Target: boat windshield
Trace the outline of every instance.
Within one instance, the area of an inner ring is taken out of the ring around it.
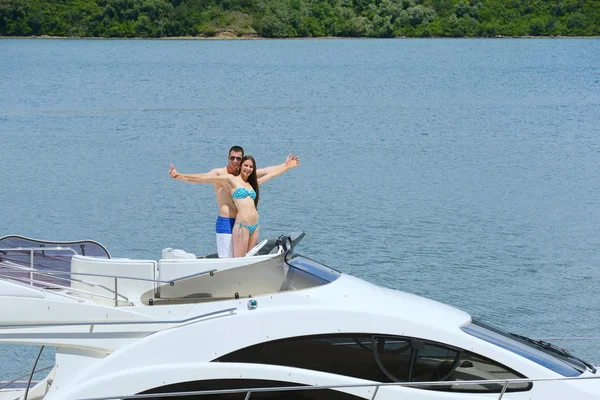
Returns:
[[[304,278],[314,281],[315,285],[331,283],[340,277],[341,273],[336,270],[318,262],[304,256],[298,254],[292,249],[285,259],[286,264],[291,268],[290,272],[304,276]]]
[[[505,332],[497,328],[490,326],[479,321],[473,320],[471,324],[462,327],[463,331],[471,335],[510,351],[547,368],[566,377],[572,377],[579,376],[589,368],[594,369],[591,365],[570,354],[565,350],[555,346],[545,341],[532,339],[511,333]]]

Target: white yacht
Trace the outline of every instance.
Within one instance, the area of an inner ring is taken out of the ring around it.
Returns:
[[[33,385],[17,388],[9,384],[0,391],[0,400],[64,400],[141,398],[182,399],[356,399],[459,400],[499,399],[522,400],[600,399],[600,374],[596,367],[547,342],[507,333],[473,320],[466,312],[411,294],[383,288],[342,273],[295,252],[303,233],[260,242],[246,258],[220,259],[213,256],[198,257],[185,251],[164,249],[160,261],[113,258],[99,242],[46,242],[15,236],[0,238],[0,343],[56,347],[55,364],[46,377]]]

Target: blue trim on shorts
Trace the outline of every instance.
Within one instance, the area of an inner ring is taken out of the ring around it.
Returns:
[[[216,233],[228,234],[232,234],[232,230],[235,224],[235,218],[228,218],[219,216],[217,219],[216,224]]]

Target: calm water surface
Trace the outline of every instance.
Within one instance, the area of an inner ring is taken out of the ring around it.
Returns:
[[[423,295],[460,308],[498,327],[530,336],[600,336],[600,137],[600,40],[327,40],[241,41],[42,40],[0,39],[0,235],[12,233],[53,240],[94,239],[106,245],[114,256],[158,259],[164,247],[177,247],[200,254],[214,251],[214,222],[218,211],[210,186],[182,184],[167,177],[170,162],[183,172],[202,172],[225,165],[229,146],[241,143],[257,160],[259,167],[280,163],[290,151],[300,155],[301,167],[267,184],[261,192],[261,237],[269,237],[296,230],[307,232],[300,251],[344,272],[384,286]],[[0,345],[0,380],[28,372],[36,349]],[[600,362],[600,345],[575,349],[583,355]],[[49,355],[40,364],[51,365]]]

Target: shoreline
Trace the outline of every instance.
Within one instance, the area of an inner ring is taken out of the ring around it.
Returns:
[[[71,37],[65,36],[51,36],[47,35],[33,36],[0,36],[0,40],[5,39],[53,39],[76,40],[316,40],[338,40],[345,39],[358,40],[373,39],[384,40],[407,39],[510,39],[600,39],[600,36],[564,36],[560,35],[552,36],[532,36],[528,35],[522,36],[510,36],[498,35],[490,37],[486,36],[441,37],[443,36],[429,37],[412,37],[402,36],[390,38],[362,37],[338,37],[334,36],[312,37],[291,37],[271,38],[261,37],[253,34],[249,35],[246,34],[239,36],[231,32],[226,32],[210,37],[204,37],[198,36],[194,37],[188,36],[158,37],[83,37],[75,36]]]

